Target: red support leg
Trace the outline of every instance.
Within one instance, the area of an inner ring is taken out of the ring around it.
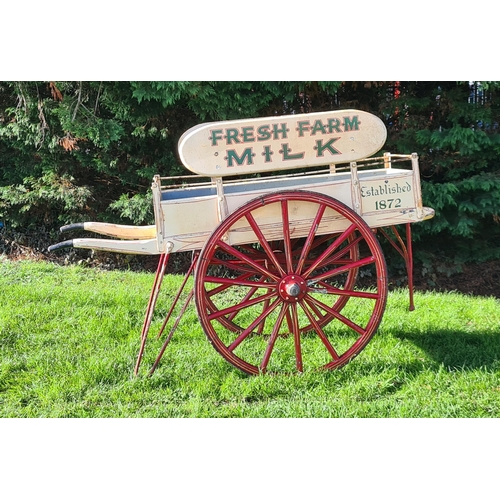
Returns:
[[[414,304],[414,293],[413,270],[412,238],[411,231],[411,223],[406,223],[406,246],[395,225],[390,227],[399,243],[399,247],[396,243],[386,232],[383,228],[378,228],[378,231],[384,235],[384,236],[398,252],[402,256],[405,261],[407,271],[409,294],[409,310],[412,311],[415,309]]]
[[[410,298],[410,303],[409,310],[411,311],[415,310],[413,298],[414,293],[413,270],[413,261],[412,246],[411,223],[406,223],[407,257],[406,262],[408,278],[408,283]]]
[[[160,257],[157,269],[153,286],[147,308],[142,330],[141,335],[141,344],[136,363],[134,372],[137,376],[143,354],[155,306],[159,293],[161,285],[169,257],[169,253],[160,254]]]
[[[168,261],[169,253],[161,254],[156,274],[148,305],[141,335],[141,344],[134,372],[136,376],[140,366],[144,351],[156,303],[158,297]],[[177,293],[165,319],[159,331],[158,338],[161,336],[171,316],[190,275],[195,267],[197,261],[198,253],[195,253],[191,264]],[[174,324],[155,362],[153,367],[149,373],[150,376],[155,370],[183,315],[194,293],[191,291]]]
[[[176,295],[161,327],[158,334],[157,338],[160,338],[170,318],[179,299],[181,294],[184,289],[188,279],[192,272],[196,264],[197,258],[200,253],[195,253],[191,264],[178,291]]]
[[[157,367],[175,331],[176,330],[181,319],[194,294],[194,290],[192,289],[189,294],[173,326],[162,347],[149,373],[149,377],[153,374]]]

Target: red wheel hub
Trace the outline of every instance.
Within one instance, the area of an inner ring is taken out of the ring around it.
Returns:
[[[284,301],[294,303],[292,302],[297,302],[303,298],[307,293],[307,289],[308,289],[306,281],[302,277],[298,275],[291,274],[284,277],[280,282],[278,286],[278,291],[280,296]]]

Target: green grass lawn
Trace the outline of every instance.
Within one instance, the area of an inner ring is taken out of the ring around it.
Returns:
[[[146,376],[163,342],[154,335],[181,280],[181,276],[166,275],[139,377],[133,375],[143,317],[153,279],[153,274],[90,269],[77,266],[61,267],[48,263],[14,262],[3,259],[0,263],[0,288],[2,292],[0,315],[0,417],[381,417],[500,417],[500,301],[494,298],[466,296],[458,293],[417,293],[415,297],[416,310],[409,313],[407,290],[391,292],[383,320],[376,335],[356,359],[338,371],[306,373],[302,375],[248,376],[225,361],[208,342],[198,320],[194,305],[189,308],[153,377]]]

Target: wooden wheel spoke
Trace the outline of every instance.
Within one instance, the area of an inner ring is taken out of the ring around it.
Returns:
[[[272,273],[267,269],[261,265],[251,258],[247,256],[233,247],[220,240],[216,243],[228,253],[240,259],[246,263],[254,269],[267,276],[273,280],[277,282],[279,278]]]
[[[278,336],[279,331],[289,307],[289,304],[282,302],[282,308],[279,314],[276,322],[274,326],[270,337],[267,344],[263,359],[260,366],[260,370],[265,373],[276,341]]]
[[[372,263],[376,260],[374,256],[370,256],[365,258],[364,258],[346,265],[335,268],[320,274],[308,280],[308,284],[312,284],[345,272],[354,269],[362,267]]]
[[[342,296],[364,298],[372,299],[376,300],[380,297],[380,293],[359,291],[355,290],[341,289],[337,287],[331,285],[323,281],[320,281],[316,284],[321,286],[323,288],[316,288],[310,287],[308,290],[309,293],[315,293],[330,294]]]
[[[302,303],[301,306],[314,328],[314,330],[319,337],[334,360],[339,359],[339,355],[329,341],[321,327],[305,303]]]
[[[228,350],[232,352],[242,341],[252,333],[253,333],[256,327],[260,327],[265,320],[276,308],[282,301],[275,300],[271,305],[268,300],[261,314],[228,346]]]
[[[219,293],[222,293],[233,285],[232,281],[231,284],[222,285],[216,288],[206,292],[207,300],[207,308],[211,310],[216,309],[216,305],[210,299]],[[249,300],[259,289],[259,288],[252,286],[253,287],[249,290],[241,301],[241,302],[245,302]],[[240,311],[234,311],[228,315],[223,317],[219,317],[220,320],[224,319],[231,323],[233,322]],[[269,305],[269,299],[268,299],[263,302],[264,311]],[[265,322],[262,322],[259,326],[259,332],[262,332]],[[259,280],[259,282],[262,282],[267,278],[263,276]]]
[[[224,260],[216,257],[212,257],[210,264],[211,266],[224,267],[230,270],[242,273],[248,273],[249,271],[248,265],[246,263],[239,260]],[[255,270],[251,275],[259,274]]]
[[[240,286],[256,288],[276,288],[276,282],[253,281],[244,279],[232,278],[217,277],[207,276],[205,282],[210,283],[228,285],[223,288],[225,289],[231,286]]]
[[[363,240],[362,235],[355,239],[347,245],[334,254],[329,257],[322,265],[327,266],[335,263],[339,263],[344,259],[340,259],[344,256],[359,244]],[[351,261],[353,259],[347,259]]]
[[[208,311],[208,319],[211,321],[220,317],[226,316],[239,311],[246,308],[262,302],[269,299],[276,297],[277,292],[274,291],[247,301],[242,302],[223,309],[221,309],[215,312]]]
[[[281,206],[283,227],[283,231],[284,247],[286,263],[286,269],[287,273],[291,273],[293,271],[292,256],[292,246],[291,242],[289,222],[288,203],[286,199],[281,201]]]
[[[262,320],[258,326],[257,332],[258,334],[262,334],[263,333],[267,317],[268,316],[266,316],[263,321]],[[270,304],[270,300],[268,298],[263,304],[263,311],[266,311]]]
[[[289,332],[291,333],[294,331],[293,328],[293,322],[292,317],[290,312],[290,308],[289,308],[286,314],[286,319]]]
[[[217,287],[214,288],[206,291],[207,296],[211,297],[226,290],[232,286],[233,282],[234,281],[230,280],[229,279],[230,283],[226,282]],[[244,280],[245,280],[250,277],[255,275],[255,273],[247,273],[239,277],[239,279]],[[214,283],[214,281],[212,281],[213,276],[207,276],[205,280],[205,282],[209,282]]]
[[[316,237],[311,247],[311,249],[314,249],[326,242],[332,238],[332,236],[331,234],[327,234],[325,235]]]
[[[260,243],[266,254],[278,271],[282,277],[285,273],[277,259],[276,256],[270,246],[251,213],[245,214],[245,216],[257,237]]]
[[[308,235],[303,247],[295,272],[299,275],[301,272],[307,256],[309,253],[315,236],[323,215],[326,209],[326,205],[321,204],[318,209],[317,213],[314,220],[312,224]]]
[[[322,267],[327,258],[357,229],[355,222],[349,226],[349,228],[345,231],[333,242],[327,248],[309,267],[303,275],[304,278],[306,278],[312,274],[318,267]]]
[[[320,310],[314,303],[310,303],[309,306],[312,310],[317,316],[320,319],[324,317],[324,315]]]
[[[291,323],[294,341],[296,364],[297,371],[302,372],[303,370],[303,365],[301,348],[300,337],[300,332],[298,316],[296,303],[292,303],[290,308],[291,310]]]
[[[263,255],[261,251],[251,245],[247,244],[242,244],[237,246],[241,249],[245,251],[243,252],[246,253],[256,257],[259,256]]]
[[[310,296],[305,299],[308,304],[312,302],[322,309],[326,311],[337,319],[356,332],[361,336],[366,335],[366,330],[335,310],[318,300]]]
[[[248,301],[257,291],[258,289],[255,287],[248,291],[248,292],[243,299],[242,302]],[[227,319],[231,321],[235,318],[239,311],[230,314],[227,318]],[[269,305],[269,299],[267,299],[264,303],[263,307],[264,307],[265,310]],[[260,277],[262,278],[258,281],[264,281],[266,277]],[[263,324],[262,324],[258,326],[263,328]]]

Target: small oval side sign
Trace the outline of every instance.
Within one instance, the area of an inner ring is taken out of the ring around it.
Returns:
[[[344,110],[305,114],[289,115],[206,123],[191,128],[182,135],[179,141],[179,154],[184,165],[191,171],[201,175],[213,176],[238,175],[257,172],[273,171],[354,161],[369,157],[381,149],[385,142],[387,133],[384,123],[375,115],[362,111],[350,109]]]

